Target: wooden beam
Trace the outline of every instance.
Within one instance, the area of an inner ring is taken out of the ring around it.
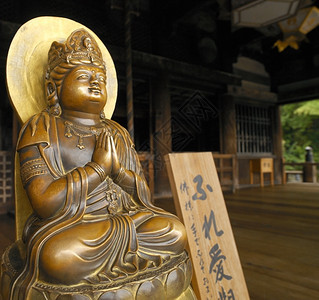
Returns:
[[[312,78],[307,80],[300,81],[278,86],[278,104],[285,104],[302,101],[316,99],[314,98],[319,98],[319,79],[317,76],[316,78]]]
[[[278,98],[278,104],[286,104],[303,101],[317,99],[315,98],[319,98],[319,87],[317,86],[313,86],[315,87],[310,87],[296,90],[288,91],[290,92],[279,93]]]
[[[233,96],[237,98],[249,99],[253,100],[254,103],[258,102],[277,103],[277,94],[271,92],[265,91],[239,86],[229,85],[228,88],[228,94]]]
[[[147,53],[136,51],[132,51],[133,67],[145,69],[151,73],[155,71],[164,71],[171,75],[172,74],[177,74],[182,76],[186,78],[194,78],[205,81],[207,85],[218,84],[224,84],[241,85],[241,78],[240,76],[224,72],[210,69],[200,66],[178,61],[163,57]],[[107,46],[115,62],[125,63],[125,56],[124,49],[120,47],[112,46]],[[156,72],[154,75],[156,76]]]

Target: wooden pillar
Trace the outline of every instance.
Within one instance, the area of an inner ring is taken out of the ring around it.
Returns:
[[[221,125],[221,152],[227,154],[237,154],[236,129],[236,119],[235,102],[233,97],[229,95],[223,95],[221,101],[221,119],[220,117]]]
[[[126,62],[126,87],[127,109],[127,122],[128,132],[129,132],[133,142],[134,142],[134,120],[133,97],[133,89],[132,66],[132,56],[131,33],[131,12],[132,14],[131,2],[130,0],[126,0],[124,9],[125,11],[125,40]]]
[[[162,73],[156,78],[152,79],[151,84],[151,98],[153,102],[153,106],[155,117],[155,131],[153,135],[155,157],[154,162],[155,166],[155,193],[159,196],[170,193],[170,187],[164,161],[164,156],[172,151],[171,115],[171,109],[169,83],[168,74]]]
[[[283,175],[284,177],[283,170],[284,172],[283,163],[283,159],[282,138],[282,131],[280,115],[280,107],[276,105],[273,109],[273,115],[272,113],[273,123],[272,129],[273,137],[273,152],[275,156],[274,163],[274,176],[275,182],[279,183],[280,185],[283,181]]]
[[[3,148],[2,141],[2,127],[0,123],[0,150],[4,149]]]
[[[237,148],[236,125],[236,113],[235,102],[233,96],[229,95],[224,95],[221,99],[221,103],[220,107],[221,107],[220,121],[221,135],[220,133],[221,139],[221,152],[225,154],[230,154],[235,155],[235,159],[233,160],[235,173],[233,180],[234,180],[234,188],[237,188],[239,183],[238,176],[239,176],[237,158],[236,160]]]
[[[148,167],[149,175],[149,186],[151,193],[152,197],[152,201],[154,201],[155,183],[154,184],[155,176],[155,172],[154,174],[155,167],[154,163],[155,161],[154,156],[155,158],[154,145],[154,135],[153,112],[153,101],[152,96],[153,98],[152,91],[152,85],[151,78],[148,83],[149,85],[149,125],[148,123],[149,129],[149,138],[150,150],[149,169]]]

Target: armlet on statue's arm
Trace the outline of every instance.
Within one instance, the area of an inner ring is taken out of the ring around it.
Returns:
[[[31,159],[26,161],[21,165],[20,169],[20,173],[23,186],[26,188],[27,184],[36,176],[49,174],[49,170],[43,158],[39,157],[37,158]]]
[[[49,131],[48,133],[49,126],[46,121],[50,117],[42,113],[31,117],[21,129],[18,142],[17,149],[19,153],[20,161],[20,172],[22,183],[25,188],[27,184],[34,176],[49,174],[48,168],[44,160],[39,151],[39,147],[43,148],[50,145],[49,136]]]

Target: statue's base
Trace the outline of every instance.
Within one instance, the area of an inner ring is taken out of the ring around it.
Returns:
[[[151,269],[133,276],[129,276],[124,279],[101,284],[85,284],[73,286],[58,285],[54,285],[37,281],[33,286],[30,295],[27,300],[109,300],[162,300],[167,299],[190,300],[195,300],[196,298],[190,286],[192,271],[192,267],[188,254],[184,253],[183,254],[170,260],[157,269]],[[1,292],[3,300],[7,300],[11,284],[21,269],[22,259],[19,260],[18,249],[15,243],[5,252],[2,259]]]

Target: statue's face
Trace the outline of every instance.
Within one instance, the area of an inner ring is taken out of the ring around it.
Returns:
[[[106,76],[103,69],[92,65],[81,65],[71,70],[64,78],[60,94],[60,104],[62,109],[98,114],[101,112],[106,103],[107,98],[106,83]]]

